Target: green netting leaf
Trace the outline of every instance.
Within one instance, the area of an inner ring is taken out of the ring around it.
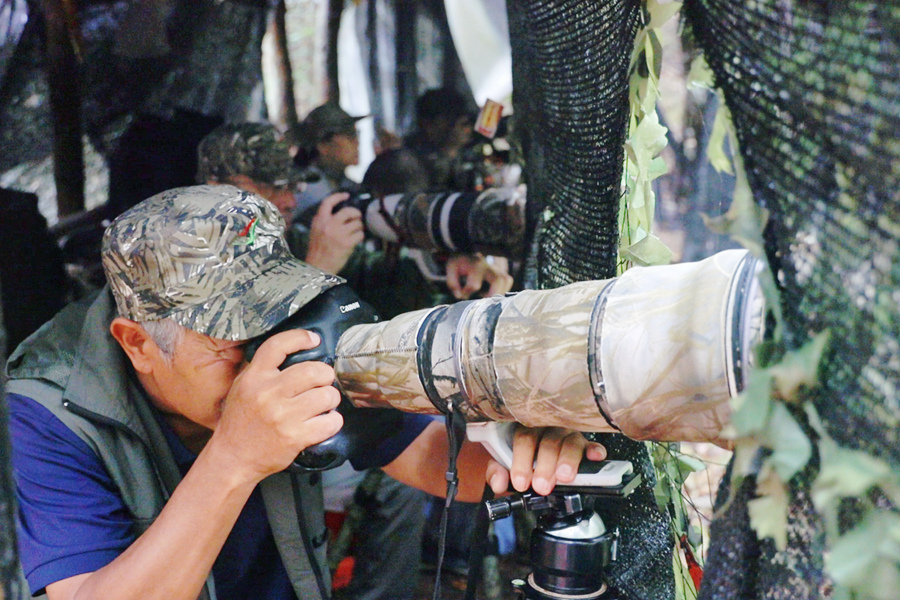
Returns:
[[[682,453],[678,453],[674,455],[680,468],[688,471],[689,472],[697,472],[705,470],[707,466],[703,461],[698,458]]]
[[[714,86],[714,75],[703,55],[697,55],[692,62],[686,79],[688,88],[695,88],[712,89]]]
[[[900,515],[883,510],[873,510],[866,515],[861,523],[834,541],[830,553],[825,556],[826,569],[837,584],[852,588],[856,598],[873,598],[884,599],[895,598],[900,584]]]
[[[648,70],[651,78],[654,82],[658,82],[661,74],[662,66],[662,45],[656,32],[652,28],[648,30],[647,42],[647,46],[645,50]]]
[[[786,487],[782,480],[770,469],[764,467],[757,480],[756,492],[760,497],[748,502],[748,511],[751,524],[760,538],[769,537],[773,539],[776,546],[779,550],[784,550],[787,545],[787,520],[788,496]]]
[[[670,263],[673,255],[671,250],[657,237],[652,234],[646,234],[637,242],[619,250],[621,257],[632,262],[636,265],[643,266],[661,265]]]
[[[812,445],[808,437],[788,410],[786,406],[779,402],[774,402],[772,414],[767,431],[768,445],[773,451],[769,459],[776,471],[783,481],[787,481],[807,464],[812,455]]]
[[[822,461],[820,471],[812,487],[812,499],[818,510],[823,511],[841,498],[861,496],[872,487],[892,478],[892,469],[886,462],[867,453],[838,446],[832,439],[824,438],[819,444]]]
[[[776,390],[780,393],[780,397],[788,401],[796,399],[798,390],[802,386],[812,387],[816,384],[818,377],[818,368],[824,351],[830,338],[830,332],[824,331],[814,337],[798,350],[785,353],[780,362],[770,367]]]
[[[657,156],[650,163],[648,175],[650,180],[654,180],[663,175],[668,174],[669,170],[668,164],[666,162],[661,156]]]
[[[725,148],[725,144],[731,125],[729,112],[720,99],[720,104],[716,114],[713,126],[707,146],[707,156],[710,163],[717,172],[734,175],[734,171],[731,159],[726,152]]]
[[[747,437],[765,430],[772,408],[771,390],[772,386],[772,377],[768,370],[759,369],[751,372],[747,385],[743,391],[731,401],[733,412],[729,429],[734,430],[733,437]]]
[[[647,0],[646,5],[647,10],[650,15],[650,19],[647,28],[658,28],[665,24],[669,19],[680,11],[682,6],[682,2],[672,2],[664,4],[660,4],[657,0]]]
[[[651,163],[667,145],[667,128],[660,124],[658,116],[654,110],[643,117],[632,135],[626,143],[626,149],[633,160],[640,174],[649,175]]]

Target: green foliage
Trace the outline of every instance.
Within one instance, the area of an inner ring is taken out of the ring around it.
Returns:
[[[656,108],[659,92],[659,80],[662,64],[662,49],[657,30],[661,26],[680,10],[681,3],[675,2],[662,5],[655,0],[644,0],[644,26],[637,34],[630,64],[630,94],[629,137],[626,141],[626,163],[623,175],[624,194],[621,201],[619,215],[620,242],[619,247],[619,274],[631,265],[649,266],[671,262],[673,252],[651,231],[656,200],[651,182],[669,171],[659,154],[667,145],[666,128],[660,124]]]
[[[755,474],[757,498],[748,503],[751,524],[761,538],[770,537],[780,551],[786,549],[788,509],[792,498],[788,482],[809,464],[814,453],[818,454],[818,472],[811,490],[812,502],[826,524],[825,570],[835,583],[834,598],[850,600],[895,598],[900,587],[900,515],[871,500],[878,497],[900,507],[900,476],[884,460],[867,453],[838,446],[826,433],[810,400],[821,382],[819,368],[831,337],[827,331],[813,335],[802,348],[789,350],[784,345],[780,294],[769,269],[760,274],[760,283],[775,325],[766,342],[757,347],[757,364],[744,391],[732,401],[733,415],[727,433],[735,442],[735,487],[744,475]],[[709,229],[729,235],[759,257],[764,257],[762,233],[769,215],[754,202],[729,112],[719,91],[720,103],[708,149],[708,158],[715,169],[736,175],[736,188],[733,202],[727,214],[715,219],[703,217]],[[839,202],[845,210],[835,216],[843,227],[865,237],[868,228],[859,217],[855,190],[846,183],[850,179],[839,169],[836,177],[840,192]],[[690,85],[712,87],[712,73],[701,58],[691,66]],[[842,522],[847,500],[852,500],[862,516],[850,523]],[[886,295],[875,299],[875,319],[889,321],[891,310],[879,310],[879,302],[890,302]],[[760,449],[767,450],[761,468],[754,470]],[[862,76],[856,82],[860,89],[869,89],[872,83]],[[812,440],[801,422],[816,433]],[[802,62],[803,52],[793,58]]]
[[[764,466],[757,476],[756,491],[759,497],[748,503],[748,510],[751,522],[760,538],[768,537],[773,539],[777,548],[781,550],[785,549],[787,545],[787,512],[789,500],[787,488],[783,478],[772,469]]]
[[[900,515],[892,511],[875,509],[868,512],[858,525],[832,542],[826,560],[826,568],[836,584],[836,598],[886,600],[896,599],[900,586]]]
[[[648,442],[648,448],[656,473],[656,481],[654,487],[654,494],[658,507],[663,514],[669,515],[676,549],[682,535],[686,536],[694,551],[695,556],[699,557],[700,553],[697,549],[701,543],[700,534],[690,524],[685,504],[686,500],[682,492],[686,479],[691,473],[704,470],[706,466],[704,462],[680,451],[678,443],[664,443]],[[688,572],[676,550],[673,557],[673,565],[676,587],[676,597],[680,599],[692,599],[697,597],[697,591]]]

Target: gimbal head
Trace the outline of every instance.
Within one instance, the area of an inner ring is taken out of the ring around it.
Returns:
[[[640,483],[641,476],[631,473],[615,493],[604,487],[595,488],[599,494],[593,494],[589,491],[572,491],[558,485],[551,494],[544,496],[529,492],[491,500],[486,503],[489,516],[493,521],[507,516],[515,509],[533,511],[537,517],[537,526],[532,532],[530,544],[530,559],[532,571],[526,579],[514,579],[512,584],[518,598],[522,600],[600,599],[606,597],[609,588],[606,579],[606,568],[615,560],[619,531],[608,531],[600,517],[593,509],[594,503],[601,497],[624,497]]]
[[[601,499],[625,498],[643,481],[630,462],[613,460],[597,461],[582,460],[572,485],[557,485],[549,495],[542,496],[530,491],[486,501],[488,517],[493,521],[509,516],[515,510],[532,511],[537,517],[537,527],[533,530],[530,545],[531,572],[526,580],[514,580],[513,585],[520,599],[529,600],[591,599],[604,597],[607,592],[606,567],[615,560],[618,532],[609,532],[593,506]],[[509,469],[512,460],[511,441],[513,424],[492,422],[467,425],[467,435],[471,441],[480,441],[497,461]]]

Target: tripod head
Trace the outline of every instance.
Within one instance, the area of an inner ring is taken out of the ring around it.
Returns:
[[[557,485],[551,494],[542,496],[530,491],[486,501],[488,516],[493,521],[509,516],[514,510],[532,511],[537,517],[537,525],[532,532],[530,544],[530,559],[532,571],[526,580],[513,580],[513,587],[521,600],[600,599],[607,594],[606,569],[615,560],[619,531],[609,532],[594,508],[596,502],[625,498],[641,483],[641,476],[633,472],[632,463],[625,461],[591,461],[583,460],[573,485]],[[481,442],[496,459],[507,467],[511,464],[511,449],[507,446],[514,425],[507,423],[468,424],[468,438]]]

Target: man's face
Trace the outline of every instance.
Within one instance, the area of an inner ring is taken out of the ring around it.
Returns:
[[[284,185],[274,185],[258,181],[251,179],[245,175],[239,175],[231,178],[229,182],[237,187],[257,194],[275,205],[288,225],[292,222],[294,209],[296,205],[296,200],[292,190],[292,186],[288,184]]]
[[[456,149],[465,147],[471,140],[473,136],[473,126],[471,120],[468,116],[463,115],[459,117],[454,121],[453,126],[450,132],[447,146]]]
[[[155,388],[153,395],[159,409],[172,416],[182,417],[207,429],[214,430],[222,411],[224,401],[236,377],[244,365],[243,342],[220,340],[186,329],[183,339],[179,342],[171,359],[167,362],[161,358],[154,371]]]
[[[319,154],[318,161],[324,165],[334,168],[343,169],[350,166],[355,165],[359,162],[359,145],[358,136],[355,129],[351,132],[340,133],[332,135],[328,140],[319,143],[317,147]]]

